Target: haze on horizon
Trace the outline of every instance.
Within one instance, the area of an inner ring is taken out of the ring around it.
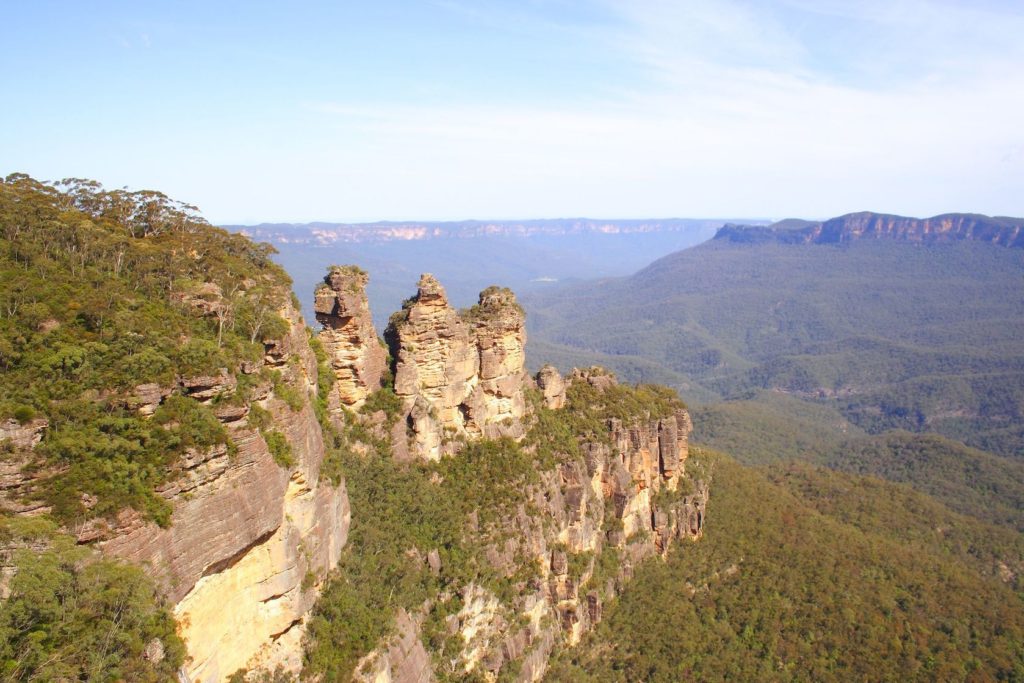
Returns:
[[[215,223],[550,217],[767,216],[826,217],[863,209],[921,216],[952,211],[1024,216],[1024,42],[1024,5],[1010,1],[894,0],[777,0],[773,2],[634,0],[500,2],[456,0],[361,3],[43,2],[8,5],[0,31],[1,85],[7,105],[0,112],[0,173],[27,172],[39,178],[92,177],[111,187],[152,188],[197,205]]]

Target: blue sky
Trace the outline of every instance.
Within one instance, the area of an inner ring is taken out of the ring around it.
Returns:
[[[935,0],[788,0],[756,2],[683,0],[334,2],[40,2],[7,2],[0,25],[0,173],[23,171],[40,178],[92,177],[111,187],[154,188],[199,206],[213,222],[544,217],[568,216],[823,217],[864,209],[921,216],[953,210],[1024,216],[1024,2]]]

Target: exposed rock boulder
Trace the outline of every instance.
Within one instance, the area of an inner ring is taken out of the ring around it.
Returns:
[[[48,420],[37,418],[23,423],[13,419],[0,421],[0,443],[9,442],[13,447],[23,449],[32,449],[41,441],[45,430],[48,425]]]
[[[536,380],[537,384],[542,393],[546,407],[553,409],[560,409],[565,405],[566,395],[566,384],[564,379],[555,367],[551,365],[546,365],[537,373]]]
[[[233,391],[237,385],[237,381],[234,376],[230,374],[226,368],[221,368],[216,375],[207,375],[188,377],[181,379],[181,385],[185,394],[191,398],[201,401],[207,401],[221,395],[227,394]]]
[[[136,386],[127,401],[130,407],[134,407],[141,416],[152,416],[165,398],[172,393],[173,387],[164,387],[157,383],[147,383]]]
[[[604,390],[618,383],[614,375],[604,368],[599,366],[593,366],[585,369],[574,368],[569,379],[570,383],[576,381],[582,381],[587,383],[599,390]]]
[[[367,274],[354,266],[333,266],[315,293],[315,310],[317,321],[323,325],[319,338],[329,359],[336,380],[328,402],[329,409],[336,413],[341,406],[357,409],[364,403],[368,395],[380,387],[385,369],[386,352],[379,342],[377,333],[372,321],[365,289],[368,279]]]

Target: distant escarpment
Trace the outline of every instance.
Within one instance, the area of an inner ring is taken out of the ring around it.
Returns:
[[[890,239],[905,242],[931,244],[961,241],[979,241],[1009,247],[1024,248],[1024,218],[992,217],[975,214],[945,214],[923,219],[867,212],[858,212],[819,222],[789,219],[767,226],[755,226],[728,224],[719,229],[713,239],[741,243],[825,244],[839,244],[862,240]]]
[[[465,239],[485,237],[544,237],[576,235],[614,235],[681,232],[714,227],[714,221],[689,219],[618,219],[609,220],[579,218],[510,221],[398,222],[350,223],[263,224],[246,226],[223,226],[227,229],[240,232],[255,239],[276,244],[302,244],[373,243],[443,239]]]

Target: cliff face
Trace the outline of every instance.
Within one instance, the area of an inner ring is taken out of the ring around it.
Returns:
[[[307,399],[296,411],[277,395],[269,381],[257,387],[251,403],[239,406],[218,403],[217,398],[228,390],[235,379],[225,376],[185,379],[183,383],[192,396],[212,407],[229,432],[237,453],[222,447],[191,454],[182,461],[179,474],[159,493],[173,505],[171,525],[163,529],[127,511],[114,526],[96,522],[77,530],[80,542],[93,541],[106,553],[145,566],[172,601],[191,657],[183,672],[193,681],[221,681],[241,667],[260,664],[298,669],[303,617],[315,601],[322,578],[336,565],[347,536],[350,519],[345,485],[334,486],[319,477],[325,451],[320,428]],[[315,389],[317,368],[301,317],[289,304],[281,311],[289,330],[281,339],[268,343],[263,367],[281,372],[285,383],[305,394]],[[256,405],[269,412],[273,429],[284,434],[296,465],[285,468],[276,462],[262,433],[246,419]]]
[[[265,224],[246,226],[223,226],[229,229],[235,229],[259,241],[266,241],[276,244],[300,244],[371,243],[441,239],[463,239],[494,236],[509,237],[525,237],[538,236],[642,234],[662,232],[680,232],[713,226],[712,221],[685,219],[636,220],[544,219],[539,220],[483,222],[479,221],[340,224],[319,223],[301,224]]]
[[[602,617],[603,604],[618,593],[641,561],[663,554],[683,539],[697,540],[702,534],[708,494],[708,476],[698,468],[687,469],[690,420],[687,411],[679,407],[656,416],[646,412],[599,420],[599,431],[579,439],[579,458],[570,458],[543,472],[515,513],[495,527],[485,528],[470,520],[468,530],[473,542],[484,548],[488,565],[502,576],[537,570],[516,596],[501,596],[473,582],[462,587],[458,596],[460,608],[445,619],[449,645],[440,646],[445,655],[431,661],[418,619],[402,614],[394,637],[362,661],[356,679],[363,681],[409,683],[433,680],[439,675],[481,674],[484,680],[541,680],[551,653],[558,643],[573,647]],[[620,388],[613,377],[598,369],[576,371],[564,381],[550,366],[541,372],[546,389],[542,401],[582,413],[617,400]]]
[[[378,343],[378,337],[372,321],[365,291],[368,278],[364,272],[352,266],[331,268],[315,295],[315,310],[317,321],[323,325],[319,338],[329,359],[336,380],[328,401],[328,408],[336,418],[342,406],[354,409],[361,407],[370,393],[380,388],[385,366],[385,351]]]
[[[822,222],[784,221],[769,227],[728,225],[720,229],[714,238],[727,241],[757,243],[774,242],[792,244],[835,244],[867,239],[884,239],[925,244],[961,241],[980,241],[1008,247],[1024,248],[1024,219],[986,216],[974,214],[946,214],[923,219],[865,212],[845,215]]]
[[[357,664],[356,680],[411,683],[467,674],[535,681],[543,677],[551,651],[559,645],[574,646],[601,618],[604,603],[619,592],[640,561],[664,554],[682,539],[697,539],[702,533],[708,489],[705,473],[688,467],[689,415],[675,397],[623,387],[601,369],[578,370],[566,378],[548,366],[533,381],[524,372],[524,313],[509,290],[492,287],[481,292],[477,306],[459,313],[449,305],[442,285],[426,274],[405,309],[394,317],[386,333],[393,352],[394,397],[381,390],[388,369],[365,303],[365,275],[353,268],[334,268],[315,293],[324,354],[319,365],[300,315],[289,302],[278,311],[284,328],[263,341],[263,360],[246,360],[237,368],[176,377],[171,384],[145,383],[112,398],[148,422],[178,393],[203,405],[228,434],[218,446],[188,448],[156,492],[174,511],[165,527],[126,507],[115,518],[95,517],[70,529],[80,543],[144,567],[171,603],[190,656],[179,677],[183,681],[223,681],[240,669],[300,671],[306,625],[326,579],[346,580],[336,572],[352,519],[345,484],[333,485],[320,474],[329,448],[333,457],[377,458],[414,459],[400,467],[429,487],[440,487],[445,479],[485,489],[522,476],[494,502],[500,514],[474,503],[458,509],[451,543],[401,549],[399,556],[441,578],[449,561],[458,567],[438,580],[441,589],[395,611],[394,631]],[[9,457],[0,466],[0,502],[26,501],[34,475]],[[7,421],[0,428],[16,453],[28,457],[48,426],[45,420]],[[436,463],[443,455],[467,457],[478,440],[475,458],[510,457],[490,463],[486,481],[477,470]],[[212,290],[201,302],[203,315],[218,315],[222,294]],[[317,376],[325,367],[335,376],[329,392]],[[20,514],[46,513],[29,500]],[[0,557],[0,575],[11,574]],[[519,468],[515,474],[494,462]]]
[[[385,333],[394,361],[394,391],[402,401],[404,415],[411,432],[410,450],[413,456],[436,461],[442,454],[456,452],[459,438],[521,436],[525,401],[523,397],[525,330],[523,313],[510,291],[491,288],[481,293],[479,304],[462,316],[449,305],[444,288],[428,273],[420,279],[417,292],[402,311],[394,315]]]

